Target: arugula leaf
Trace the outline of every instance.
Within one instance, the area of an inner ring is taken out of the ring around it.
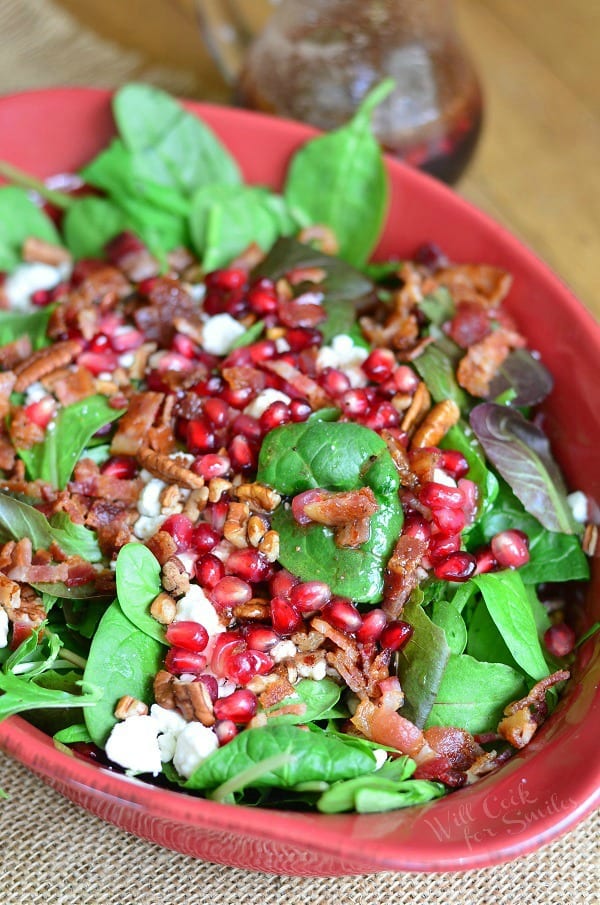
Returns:
[[[414,593],[404,608],[402,618],[413,626],[414,632],[408,643],[398,655],[398,675],[405,694],[405,703],[399,712],[421,728],[425,723],[437,696],[450,655],[450,649],[443,629],[434,624],[425,612],[420,602],[422,594]]]
[[[486,607],[514,660],[527,675],[536,680],[540,680],[550,673],[542,651],[535,622],[525,587],[518,571],[504,570],[499,572],[475,576],[472,580],[481,591]]]
[[[116,580],[118,601],[125,616],[139,629],[160,643],[166,644],[164,627],[149,614],[149,606],[162,590],[160,578],[161,570],[159,563],[149,549],[140,543],[127,543],[119,552],[116,563]]]
[[[0,271],[11,272],[22,262],[21,252],[24,241],[29,237],[36,237],[57,245],[62,245],[60,237],[52,221],[29,197],[24,189],[13,186],[2,186],[0,190]]]
[[[309,679],[303,679],[294,686],[294,693],[265,712],[276,711],[289,705],[305,704],[305,710],[300,714],[288,714],[269,717],[269,725],[307,723],[324,718],[339,700],[342,689],[337,683],[330,679],[326,678],[317,681]]]
[[[385,80],[368,94],[349,123],[338,129],[307,142],[294,156],[290,164],[284,189],[284,196],[291,211],[312,222],[325,224],[333,230],[339,242],[341,258],[359,264],[366,262],[377,242],[387,209],[387,180],[380,147],[373,134],[371,124],[373,110],[394,88],[393,80]]]
[[[117,90],[113,100],[113,113],[125,147],[136,154],[136,169],[141,177],[156,183],[173,187],[185,195],[190,195],[201,186],[217,183],[239,184],[241,180],[238,165],[210,128],[186,110],[165,92],[150,85],[131,83]]]
[[[368,486],[373,490],[379,509],[370,519],[370,537],[366,543],[355,549],[336,547],[332,530],[317,524],[299,526],[289,509],[280,504],[273,517],[273,526],[280,536],[280,562],[290,571],[304,580],[317,579],[327,582],[334,593],[365,602],[380,600],[383,590],[383,570],[402,526],[402,512],[398,497],[398,474],[384,441],[375,433],[359,425],[337,422],[309,421],[301,424],[286,425],[271,431],[264,440],[260,453],[257,480],[276,488],[282,495],[293,495],[312,488],[341,491]]]
[[[461,728],[472,733],[481,733],[494,730],[502,717],[503,708],[510,702],[521,698],[526,692],[524,677],[520,672],[502,663],[479,662],[467,654],[458,655],[452,654],[449,659],[434,703],[425,726],[451,726]]]
[[[63,219],[62,227],[66,244],[75,259],[90,257],[104,258],[105,245],[113,238],[130,227],[130,220],[124,211],[115,203],[107,198],[85,197],[76,201],[67,211]]]
[[[516,410],[493,403],[484,403],[475,407],[470,414],[471,425],[488,458],[497,469],[530,514],[535,516],[547,530],[569,534],[577,533],[578,528],[575,524],[566,496],[566,490],[562,476],[551,454],[549,441],[540,428],[528,421]]]
[[[114,708],[119,699],[126,694],[150,704],[153,699],[153,681],[162,664],[164,653],[164,646],[139,629],[124,615],[116,600],[107,610],[101,620],[92,641],[84,674],[84,682],[102,689],[102,697],[93,708],[85,711],[85,722],[92,740],[102,748],[115,723]]]
[[[49,320],[55,306],[49,305],[30,313],[24,313],[17,311],[0,311],[0,345],[5,345],[25,335],[29,336],[33,350],[38,350],[50,344],[46,334]]]
[[[99,395],[87,397],[66,407],[61,408],[54,422],[53,428],[48,428],[45,440],[28,450],[20,450],[19,454],[25,463],[31,480],[40,479],[47,482],[60,489],[64,489],[71,476],[74,467],[92,436],[101,428],[121,417],[124,411],[111,408],[106,397]]]
[[[295,726],[278,725],[246,730],[238,735],[224,747],[218,749],[206,758],[183,786],[192,790],[208,790],[217,788],[252,766],[260,764],[280,755],[289,755],[289,759],[280,767],[266,770],[252,777],[248,784],[256,788],[267,787],[289,789],[301,783],[316,781],[334,782],[338,780],[351,778],[372,772],[376,765],[375,757],[370,751],[345,744],[339,737],[330,737],[325,734],[307,732]]]
[[[450,357],[444,353],[438,343],[433,343],[426,347],[422,354],[414,360],[413,365],[422,379],[427,385],[432,397],[436,403],[449,399],[453,400],[464,413],[468,408],[468,396],[456,381],[454,364]]]

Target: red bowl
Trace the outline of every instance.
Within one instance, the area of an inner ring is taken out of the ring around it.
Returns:
[[[387,870],[440,871],[484,867],[527,853],[569,829],[600,803],[600,766],[596,727],[600,718],[600,635],[581,646],[568,689],[558,708],[529,746],[498,772],[470,787],[427,805],[379,815],[329,815],[266,811],[224,805],[161,789],[83,762],[56,749],[51,739],[16,716],[0,724],[0,748],[29,767],[46,782],[93,813],[137,835],[183,853],[219,863],[282,874],[339,875]],[[436,241],[456,262],[486,262],[506,268],[515,276],[508,306],[533,346],[539,350],[556,377],[556,386],[545,408],[548,430],[570,485],[600,499],[600,472],[597,466],[600,443],[600,410],[596,404],[600,342],[600,327],[546,266],[502,228],[439,183],[396,162],[388,161],[393,200],[378,255],[408,256],[424,241]],[[88,89],[56,89],[0,99],[0,157],[40,177],[76,170],[104,145],[113,131],[108,92]],[[291,152],[314,133],[309,127],[236,110],[189,103],[189,109],[202,115],[235,154],[248,181],[280,186]],[[600,618],[600,570],[596,561],[586,609],[587,625]]]

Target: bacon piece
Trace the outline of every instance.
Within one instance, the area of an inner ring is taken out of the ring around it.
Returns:
[[[427,743],[422,731],[410,721],[396,712],[403,702],[403,696],[398,680],[394,677],[386,680],[380,685],[385,686],[382,696],[377,703],[367,699],[361,701],[351,719],[352,724],[367,738],[377,743],[391,747],[414,758],[417,763],[421,763],[436,756]]]
[[[264,691],[260,694],[259,699],[261,706],[266,710],[279,703],[286,698],[294,694],[294,687],[284,675],[280,675],[275,681],[270,683]]]
[[[490,265],[480,264],[467,264],[463,265],[455,265],[439,270],[422,284],[422,290],[424,294],[430,293],[440,286],[445,286],[456,300],[465,301],[474,301],[487,307],[498,307],[510,289],[512,281],[511,275],[505,271]]]
[[[358,652],[357,643],[345,633],[335,628],[320,617],[314,617],[311,622],[311,626],[314,630],[327,638],[331,641],[338,647],[346,651],[353,651],[355,661],[358,657]]]
[[[286,361],[277,360],[263,362],[262,367],[280,377],[289,387],[292,392],[291,394],[308,400],[313,410],[329,406],[333,404],[331,399],[317,382]]]
[[[32,352],[31,340],[28,335],[23,335],[15,340],[0,347],[0,369],[5,370],[10,370],[18,364],[28,358]]]
[[[516,332],[499,328],[480,341],[469,347],[466,355],[460,360],[457,370],[457,382],[472,395],[485,398],[489,393],[490,384],[512,349],[522,348],[525,344],[524,338]]]
[[[53,391],[60,403],[64,406],[68,406],[95,393],[95,383],[91,374],[86,368],[78,367],[75,371],[69,372],[53,382]]]
[[[138,327],[150,341],[157,341],[162,348],[169,346],[176,331],[174,324],[175,318],[183,317],[193,323],[197,320],[194,302],[191,296],[179,281],[168,277],[157,277],[148,293],[149,305],[137,309],[134,314],[134,319]]]
[[[413,488],[417,486],[418,480],[412,469],[408,454],[405,448],[389,431],[385,429],[381,431],[380,435],[386,444],[391,455],[399,475],[401,487]]]
[[[44,440],[45,436],[45,430],[34,422],[29,419],[23,408],[15,408],[9,426],[9,432],[11,441],[15,449],[28,449]]]
[[[324,295],[320,292],[308,292],[291,300],[280,300],[278,307],[278,314],[280,322],[289,328],[313,328],[326,319],[327,314],[321,303]]]
[[[232,367],[224,367],[222,370],[222,376],[232,391],[242,390],[248,388],[258,392],[264,388],[266,384],[266,378],[264,373],[255,368],[247,366],[236,366]]]
[[[124,508],[120,502],[109,502],[102,499],[93,503],[86,517],[86,525],[96,530],[99,545],[102,551],[106,556],[111,557],[118,550],[132,539],[131,529],[138,516],[137,510]]]
[[[407,536],[401,536],[396,543],[394,550],[387,564],[385,575],[384,600],[382,607],[391,619],[397,619],[401,613],[404,605],[419,582],[419,576],[418,572],[421,561],[427,550],[427,543],[420,539]]]
[[[369,540],[371,525],[369,517],[365,517],[348,523],[337,528],[334,535],[334,542],[337,547],[342,548],[356,549],[364,544]]]
[[[498,724],[498,733],[514,747],[519,749],[526,746],[547,716],[546,691],[554,685],[567,680],[570,675],[569,670],[559,670],[536,683],[526,697],[510,703],[504,710],[504,719]]]
[[[478,757],[483,754],[483,750],[477,743],[471,734],[459,728],[434,726],[424,731],[424,737],[431,748],[439,755],[447,758],[452,767],[462,772],[470,768]]]
[[[16,380],[16,375],[11,372],[6,372],[4,373],[0,373],[0,419],[4,419],[8,415],[10,408],[10,396],[14,388]]]
[[[339,526],[344,526],[358,519],[368,518],[376,513],[380,508],[370,487],[364,487],[358,490],[339,492],[318,491],[318,496],[314,499],[307,501],[302,510],[308,518],[315,522],[332,527]]]
[[[361,670],[356,663],[353,656],[349,651],[343,650],[335,650],[337,651],[327,653],[326,657],[329,664],[335,668],[347,686],[356,694],[363,698],[367,698],[367,684],[366,679]]]
[[[133,393],[130,399],[128,409],[118,422],[117,430],[111,444],[111,455],[136,455],[142,446],[146,445],[148,432],[153,424],[165,397],[163,393],[153,392]]]
[[[428,447],[418,447],[410,449],[409,456],[410,466],[418,484],[422,484],[428,481],[432,481],[435,469],[440,465],[442,455],[439,449]]]
[[[0,469],[9,472],[14,466],[16,454],[12,444],[8,438],[2,433],[0,433]]]

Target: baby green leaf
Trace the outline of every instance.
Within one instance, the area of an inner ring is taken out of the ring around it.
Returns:
[[[92,741],[91,737],[85,724],[73,724],[55,733],[53,737],[54,741],[65,745],[81,742],[88,743]]]
[[[324,813],[340,813],[350,811],[356,811],[360,813],[372,813],[397,809],[414,805],[439,797],[445,793],[444,785],[424,780],[414,780],[410,778],[417,765],[410,758],[402,757],[392,761],[388,761],[381,769],[367,775],[333,784],[321,796],[317,802],[317,809]]]
[[[380,147],[373,134],[371,124],[373,110],[393,89],[393,82],[387,79],[368,94],[352,119],[341,128],[311,140],[295,154],[290,165],[284,190],[284,196],[291,210],[314,223],[323,223],[333,230],[339,242],[341,258],[359,264],[366,262],[377,242],[387,209],[387,180]]]
[[[424,351],[413,363],[420,376],[425,382],[435,402],[441,402],[447,399],[452,399],[463,412],[468,408],[468,397],[458,384],[455,377],[455,369],[452,361],[437,344],[433,343],[427,347]]]
[[[443,630],[449,647],[451,652],[455,654],[461,654],[465,649],[467,642],[467,631],[465,623],[459,611],[450,601],[438,600],[433,605],[431,618],[433,623]]]
[[[68,555],[77,555],[91,562],[101,562],[102,556],[95,533],[83,525],[75,524],[65,512],[58,512],[51,517],[50,524],[54,538],[63,551]]]
[[[454,300],[448,289],[444,286],[439,286],[435,291],[427,295],[418,303],[418,307],[423,311],[430,323],[440,326],[453,317],[455,310]]]
[[[52,523],[40,512],[32,506],[0,492],[0,538],[3,542],[27,538],[31,541],[33,550],[48,549],[54,541],[67,555],[74,554],[81,555],[93,562],[99,561],[101,557],[95,533],[83,526],[74,524],[65,512],[53,516]]]
[[[122,547],[117,558],[116,567],[116,581],[118,601],[124,614],[134,625],[152,638],[164,644],[165,640],[164,627],[150,615],[149,606],[162,590],[160,578],[161,570],[159,563],[149,549],[140,543],[129,543]]]
[[[123,613],[116,600],[107,610],[100,622],[93,638],[84,673],[84,681],[102,689],[102,697],[95,706],[85,711],[85,721],[92,740],[102,748],[116,721],[114,710],[117,702],[123,695],[129,695],[149,704],[153,701],[153,681],[162,664],[164,653],[164,646],[134,625]]]
[[[65,487],[82,452],[93,435],[100,429],[120,417],[124,411],[111,408],[106,397],[98,395],[88,397],[61,409],[55,420],[52,428],[48,428],[45,440],[28,450],[22,450],[18,453],[25,463],[31,480],[41,479],[60,489]]]
[[[82,690],[81,694],[74,694],[60,689],[48,688],[43,687],[34,680],[29,680],[26,674],[18,677],[12,673],[0,673],[0,708],[0,720],[15,714],[40,709],[81,707],[90,708],[100,700],[101,692],[99,688],[85,681],[80,683]]]
[[[492,400],[511,390],[515,393],[510,403],[516,407],[537,405],[551,392],[553,385],[553,378],[545,366],[527,350],[519,349],[510,353],[506,359],[499,367],[496,377],[491,381],[488,398]]]
[[[470,466],[466,477],[476,483],[479,489],[479,496],[478,507],[480,513],[492,508],[492,504],[497,496],[499,488],[498,480],[492,471],[486,466],[484,453],[476,437],[468,424],[461,420],[448,431],[441,444],[444,449],[453,449],[462,452]]]
[[[471,733],[481,733],[494,730],[502,716],[503,709],[509,703],[522,697],[527,692],[523,675],[505,664],[497,663],[479,662],[466,654],[458,655],[453,654],[449,659],[433,706],[426,723],[426,727],[437,726],[452,726],[462,728]]]
[[[0,345],[5,345],[25,335],[29,336],[34,351],[47,346],[50,342],[46,335],[49,319],[55,306],[49,305],[30,313],[24,313],[17,311],[0,311]]]
[[[62,245],[60,237],[52,221],[29,197],[24,189],[13,186],[0,187],[0,271],[12,272],[22,260],[21,252],[24,241],[29,237],[36,237],[57,245]]]
[[[276,510],[272,524],[280,536],[280,563],[304,580],[317,579],[327,582],[335,593],[365,602],[380,600],[383,590],[383,570],[402,526],[402,512],[398,499],[398,474],[383,440],[375,433],[359,425],[337,422],[311,421],[301,424],[287,425],[270,432],[262,443],[257,480],[272,486],[283,495],[293,495],[312,488],[341,491],[368,486],[373,490],[379,509],[370,519],[370,537],[366,543],[355,549],[336,547],[332,530],[316,524],[305,527],[298,525],[289,509],[282,505]]]
[[[68,210],[63,220],[63,231],[66,243],[74,258],[93,257],[103,257],[106,244],[109,240],[130,227],[130,222],[125,212],[116,204],[108,198],[86,197],[77,200]]]
[[[405,703],[400,712],[405,717],[421,727],[425,724],[439,689],[450,654],[450,649],[443,629],[434,624],[418,602],[420,595],[414,594],[404,608],[402,618],[413,626],[414,631],[413,636],[398,656],[398,673],[405,696]]]
[[[335,706],[341,695],[341,686],[330,679],[326,678],[318,681],[303,678],[294,688],[294,693],[269,709],[275,712],[289,705],[305,704],[305,710],[299,714],[287,714],[269,717],[269,725],[306,723],[321,719]]]

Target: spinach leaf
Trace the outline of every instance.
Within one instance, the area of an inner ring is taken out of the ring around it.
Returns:
[[[422,379],[427,385],[432,397],[436,403],[449,399],[453,400],[464,413],[468,408],[468,396],[456,381],[454,362],[449,358],[436,342],[426,347],[422,354],[414,360],[413,365]]]
[[[577,531],[567,499],[563,479],[550,451],[549,441],[540,428],[528,421],[516,410],[492,403],[484,403],[475,407],[470,414],[471,425],[488,458],[497,469],[530,514],[536,517],[546,530],[571,534]]]
[[[408,643],[398,655],[398,674],[406,698],[400,713],[420,727],[424,726],[438,693],[450,655],[450,649],[443,629],[434,624],[420,605],[421,594],[415,593],[405,606],[402,618],[413,626],[414,632]]]
[[[303,679],[294,686],[294,693],[269,709],[274,712],[289,705],[305,704],[305,710],[300,714],[288,714],[269,717],[269,725],[306,723],[324,718],[339,700],[342,688],[331,679],[326,678],[318,681],[307,679]]]
[[[490,384],[488,399],[494,400],[508,391],[513,390],[515,394],[511,400],[511,404],[516,407],[531,406],[538,404],[549,395],[553,387],[553,377],[543,364],[528,351],[523,349],[519,349],[512,352],[499,367],[498,372]]]
[[[294,156],[289,167],[284,192],[285,199],[292,212],[314,223],[321,223],[331,227],[338,238],[341,258],[360,264],[366,262],[377,242],[387,209],[387,180],[380,147],[372,132],[371,121],[373,110],[393,89],[393,82],[387,79],[369,93],[350,122],[338,129],[309,141]]]
[[[305,580],[316,579],[327,582],[334,593],[365,602],[380,600],[383,590],[383,570],[402,526],[402,512],[398,497],[398,475],[384,441],[375,433],[359,425],[337,422],[311,421],[277,428],[267,435],[261,448],[257,480],[270,485],[284,495],[293,495],[312,488],[341,491],[368,486],[373,490],[379,509],[370,519],[370,540],[356,549],[336,547],[332,530],[316,524],[304,527],[297,523],[290,510],[280,505],[274,515],[273,526],[280,536],[280,562],[290,571]]]
[[[517,664],[491,616],[484,601],[480,598],[474,607],[469,621],[468,638],[466,653],[479,661],[486,662],[503,663],[513,668],[517,668]]]
[[[27,538],[31,541],[33,550],[46,549],[55,541],[67,555],[76,554],[95,562],[101,560],[101,554],[97,544],[95,533],[83,526],[75,525],[65,513],[54,515],[51,522],[40,512],[32,506],[0,492],[0,538],[2,542]]]
[[[5,345],[25,335],[29,336],[34,351],[49,345],[50,341],[46,335],[49,319],[55,306],[49,305],[30,313],[24,313],[17,311],[0,311],[0,345]]]
[[[440,286],[433,292],[425,296],[418,304],[419,309],[423,311],[429,322],[437,326],[440,326],[453,317],[455,312],[455,307],[453,298],[448,289],[444,286]]]
[[[36,237],[57,245],[62,245],[60,237],[52,221],[29,197],[25,190],[14,186],[5,186],[0,188],[0,271],[12,271],[22,262],[21,252],[24,241],[29,237]]]
[[[190,214],[190,232],[193,246],[202,259],[205,270],[210,271],[226,265],[255,241],[265,251],[271,247],[278,235],[278,224],[264,201],[263,193],[255,188],[229,184],[211,184],[199,189],[193,196]]]
[[[442,784],[425,780],[416,780],[410,779],[399,781],[388,779],[378,771],[367,776],[334,784],[317,800],[317,809],[324,813],[340,813],[350,811],[361,813],[377,813],[400,809],[424,803],[444,795],[447,791]]]
[[[470,550],[489,542],[494,535],[507,529],[516,528],[525,532],[529,539],[530,561],[518,569],[519,573],[525,584],[585,579],[589,578],[589,566],[578,537],[573,534],[567,534],[551,531],[543,528],[538,519],[526,512],[523,506],[505,482],[501,481],[498,495],[493,506],[479,518],[473,528],[469,531],[467,545]]]
[[[102,697],[95,706],[85,711],[85,722],[91,737],[96,744],[103,747],[116,721],[114,709],[119,699],[125,695],[130,695],[149,704],[153,701],[153,681],[162,664],[164,653],[163,645],[136,627],[123,613],[118,603],[114,602],[107,610],[101,620],[92,641],[84,674],[84,681],[102,689]]]
[[[362,775],[373,771],[377,763],[371,751],[345,744],[339,737],[329,737],[325,734],[307,732],[295,726],[278,725],[246,730],[238,735],[224,747],[218,749],[203,761],[185,784],[185,789],[200,790],[214,789],[251,767],[281,755],[290,756],[281,767],[260,772],[247,782],[254,787],[272,787],[288,789],[305,782],[324,781],[329,783]]]
[[[165,92],[148,85],[131,83],[119,89],[113,98],[113,113],[125,147],[136,154],[136,167],[140,177],[162,185],[171,186],[188,197],[199,187],[216,183],[240,184],[241,180],[239,169],[234,159],[210,129]]]
[[[446,641],[451,652],[455,654],[462,654],[467,644],[467,629],[461,614],[451,601],[438,600],[433,604],[431,619],[433,623],[444,631]]]
[[[81,742],[88,743],[92,741],[91,737],[85,724],[74,724],[56,732],[53,737],[55,742],[65,745]]]
[[[434,703],[425,726],[454,726],[472,733],[481,733],[494,730],[501,718],[504,707],[512,701],[520,698],[527,692],[523,675],[511,667],[501,663],[480,662],[466,654],[458,655],[452,654],[449,659]]]
[[[394,285],[399,285],[401,282],[399,275],[403,262],[401,259],[392,259],[384,261],[367,262],[362,268],[365,275],[375,282],[387,284],[391,282]]]
[[[531,678],[539,680],[548,675],[549,671],[540,644],[536,625],[527,593],[518,571],[504,570],[499,572],[476,576],[472,580],[482,593],[485,604],[490,615],[516,663]]]
[[[158,642],[165,644],[165,636],[164,627],[151,616],[149,610],[150,605],[162,590],[160,578],[161,570],[159,563],[149,549],[140,543],[127,543],[119,552],[116,563],[116,581],[118,601],[124,614],[135,626]]]
[[[130,220],[124,211],[116,204],[107,198],[85,197],[76,201],[66,212],[62,226],[66,244],[75,259],[90,257],[103,257],[106,244],[113,238],[130,227]]]
[[[71,476],[74,467],[92,436],[100,429],[120,417],[124,411],[111,408],[106,397],[99,395],[87,397],[60,410],[52,428],[48,428],[45,440],[28,450],[22,450],[18,453],[25,463],[31,480],[41,479],[63,490]]]

